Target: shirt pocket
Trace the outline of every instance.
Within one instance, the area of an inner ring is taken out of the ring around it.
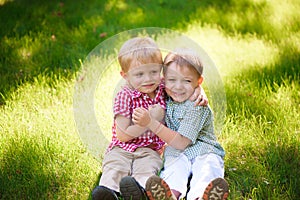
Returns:
[[[177,125],[181,123],[181,122],[184,118],[184,117],[186,114],[183,109],[179,109],[174,112],[172,118],[173,116],[174,121]]]

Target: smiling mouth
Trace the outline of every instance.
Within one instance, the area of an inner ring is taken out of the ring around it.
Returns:
[[[183,96],[185,94],[183,93],[179,93],[173,92],[174,96]]]
[[[142,87],[147,87],[145,88],[152,87],[154,86],[154,84],[144,84],[146,85],[142,85]]]

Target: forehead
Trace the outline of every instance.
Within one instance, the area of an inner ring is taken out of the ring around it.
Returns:
[[[199,76],[199,74],[196,69],[190,66],[186,65],[179,65],[178,63],[172,62],[174,63],[171,63],[167,66],[164,67],[164,71],[166,75],[175,75],[192,76]]]
[[[129,72],[142,71],[158,70],[161,70],[162,66],[161,64],[153,63],[149,63],[145,64],[141,64],[135,65],[130,66],[129,71],[128,69],[128,74]]]

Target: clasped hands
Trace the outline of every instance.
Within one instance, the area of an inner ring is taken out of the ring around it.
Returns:
[[[132,119],[133,123],[143,127],[147,127],[151,122],[152,119],[154,119],[158,121],[163,121],[165,113],[165,111],[160,105],[157,104],[150,106],[148,109],[141,107],[134,109],[134,111],[132,115]]]

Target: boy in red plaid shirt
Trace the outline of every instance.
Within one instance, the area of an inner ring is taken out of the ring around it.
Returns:
[[[102,174],[99,185],[93,191],[92,198],[95,199],[117,200],[119,196],[125,199],[147,199],[144,187],[148,178],[158,173],[162,166],[161,152],[165,143],[149,129],[132,123],[132,114],[135,108],[142,107],[149,110],[151,115],[158,121],[163,121],[166,107],[165,99],[164,84],[161,77],[161,71],[163,62],[161,52],[154,40],[148,37],[136,37],[125,42],[119,51],[118,60],[121,67],[121,76],[128,82],[116,96],[114,103],[114,121],[112,129],[112,140],[103,159],[102,168]],[[199,104],[203,104],[203,100]]]

